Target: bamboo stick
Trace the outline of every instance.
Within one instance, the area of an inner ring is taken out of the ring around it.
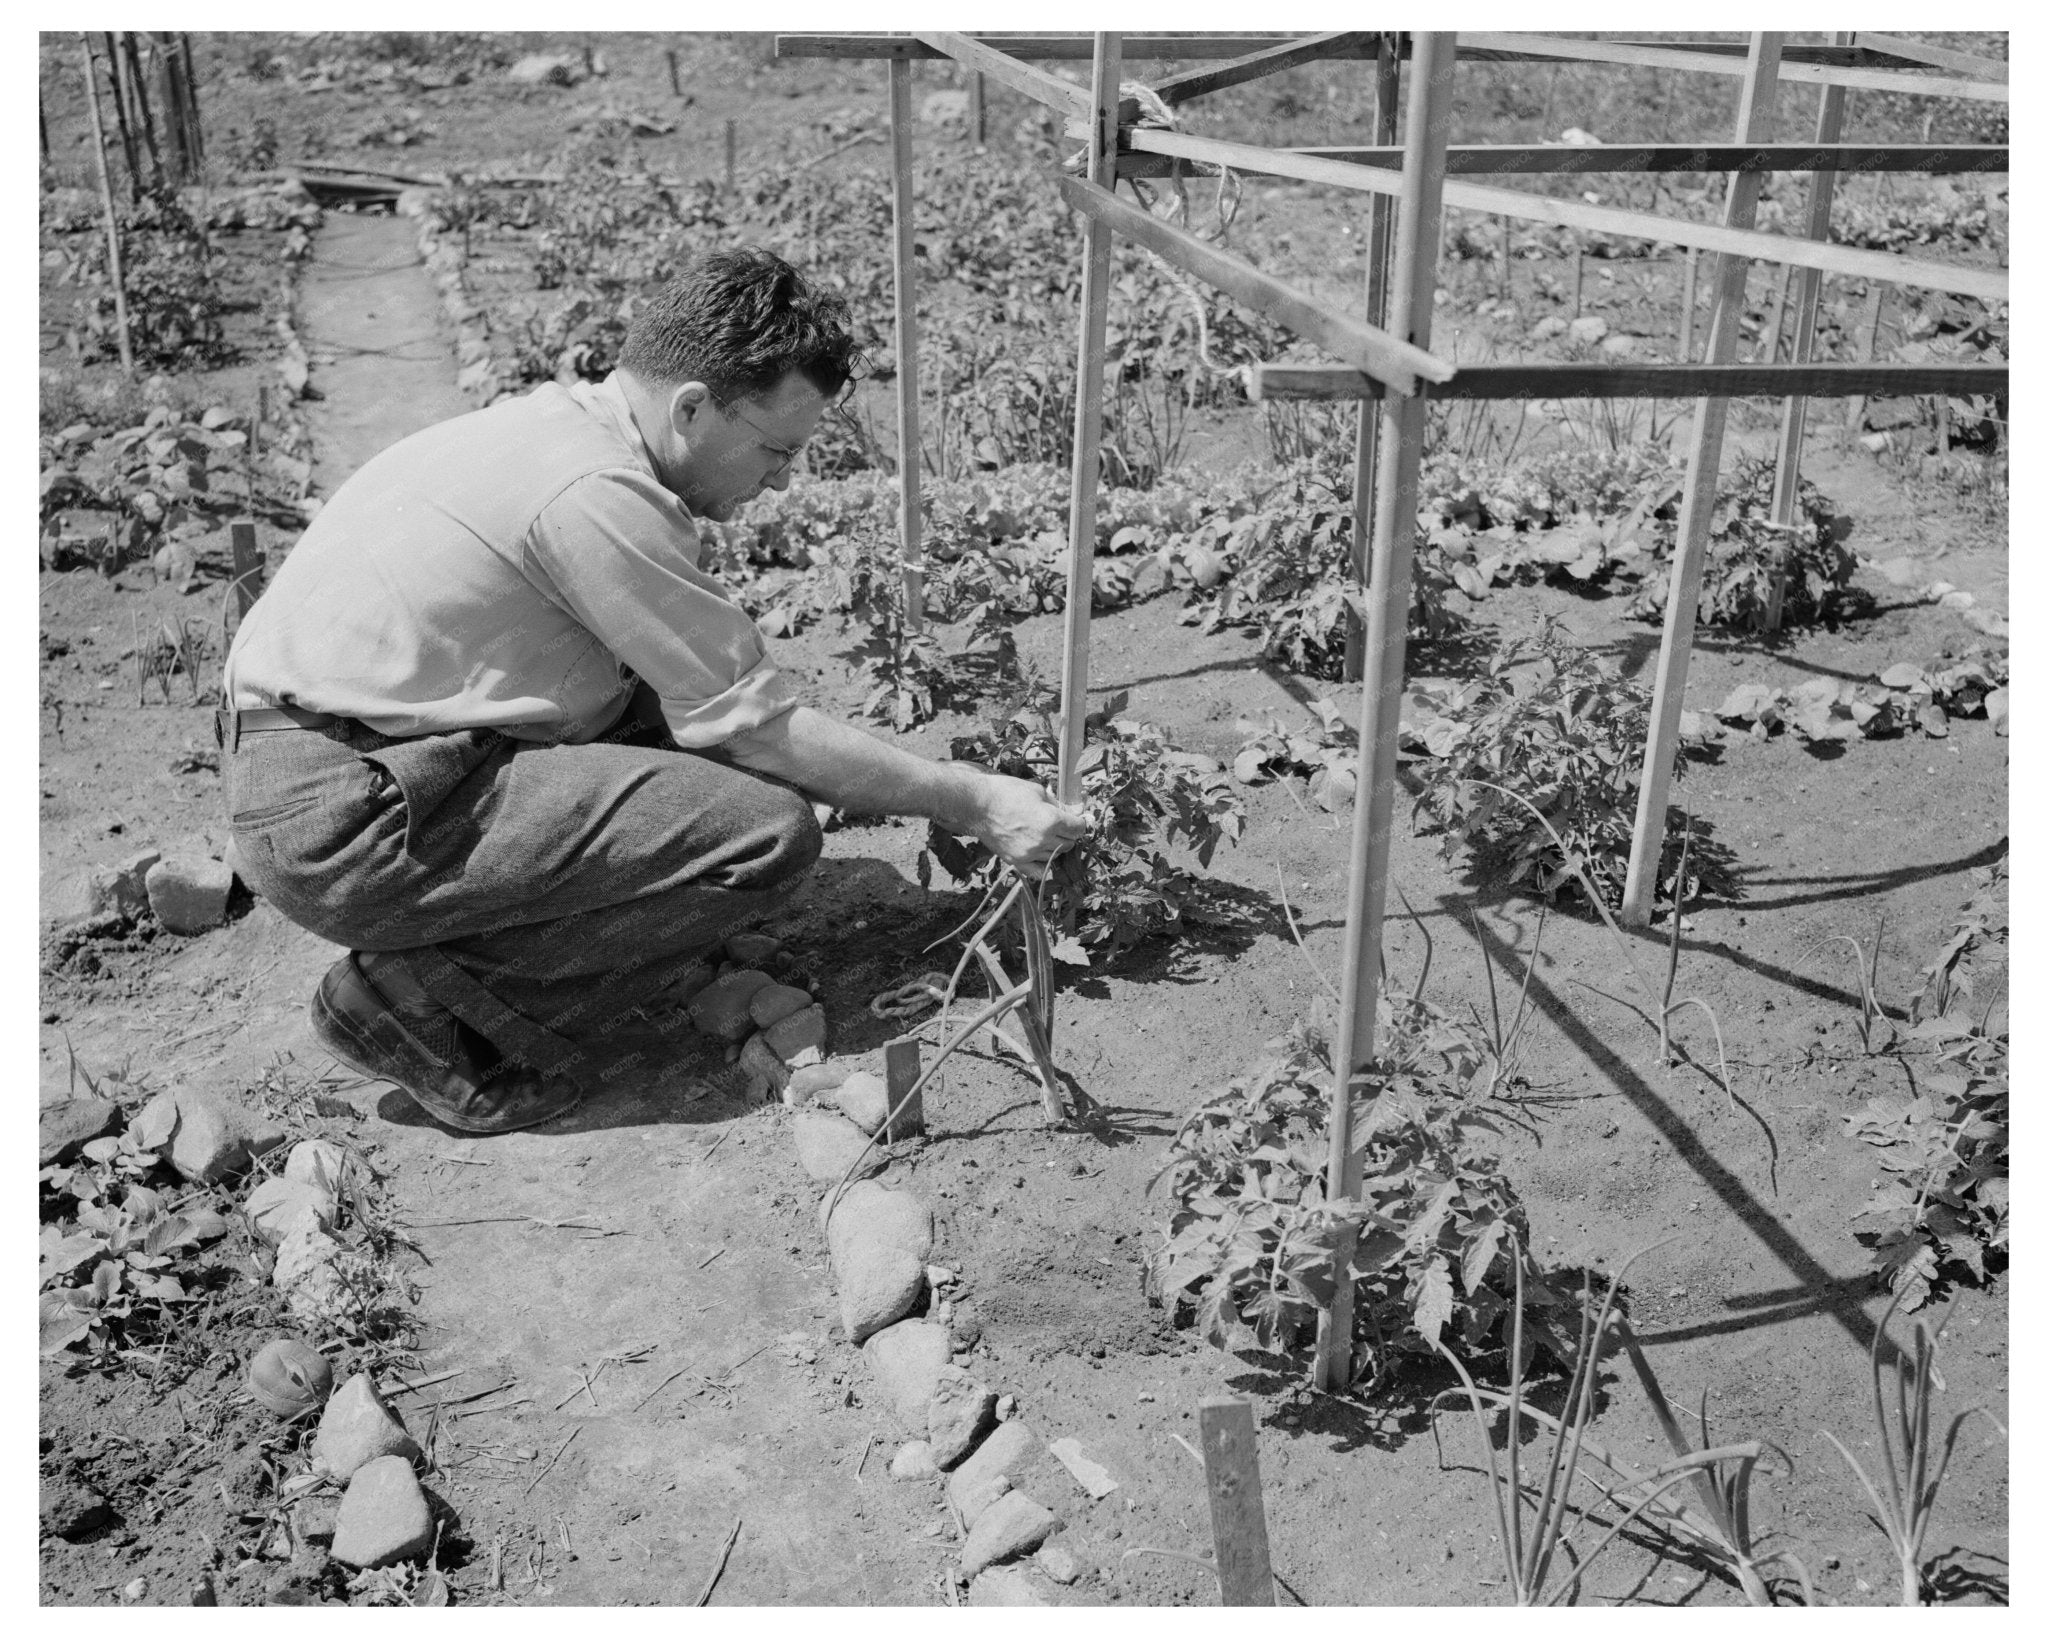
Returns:
[[[1394,771],[1411,580],[1416,494],[1426,413],[1423,399],[1389,397],[1382,406],[1383,430],[1368,614],[1366,672],[1359,728],[1360,764],[1348,885],[1344,962],[1329,1120],[1326,1197],[1355,1200],[1361,1179],[1352,1141],[1351,1079],[1357,1068],[1375,1057],[1378,978],[1393,808],[1398,792]],[[1407,119],[1408,163],[1402,172],[1390,320],[1409,345],[1429,347],[1443,198],[1443,153],[1449,129],[1456,35],[1427,33],[1414,35]],[[1324,1316],[1317,1343],[1315,1383],[1326,1392],[1343,1388],[1351,1378],[1352,1289],[1348,1243],[1341,1247],[1332,1307]]]
[[[1726,398],[1702,398],[1695,410],[1669,595],[1666,604],[1653,703],[1620,920],[1628,926],[1647,927],[1653,908],[1675,755],[1727,415]],[[1768,135],[1774,120],[1783,34],[1761,30],[1752,36],[1738,120],[1739,138],[1756,141]],[[1732,361],[1740,329],[1748,261],[1732,255],[1720,257],[1715,269],[1715,299],[1706,352],[1709,364]],[[1753,220],[1761,181],[1753,172],[1731,177],[1724,217],[1729,228],[1747,228]]]
[[[1811,170],[1825,168],[1845,173],[2001,174],[2010,171],[2010,148],[2002,144],[1834,143],[1785,142],[1766,144],[1704,143],[1618,143],[1584,147],[1555,144],[1460,144],[1448,149],[1447,175],[1627,174],[1722,173],[1740,170]],[[1280,146],[1270,152],[1398,171],[1402,149],[1397,145]],[[1120,157],[1119,176],[1153,177],[1173,174],[1177,163],[1182,175],[1213,174],[1215,167],[1133,151]]]
[[[1663,400],[1704,397],[1852,399],[1857,396],[1997,395],[2009,389],[2010,366],[1957,364],[1902,365],[1836,361],[1772,365],[1753,363],[1706,364],[1602,363],[1542,363],[1462,366],[1449,382],[1425,385],[1421,395],[1428,400],[1564,400],[1598,397]],[[1246,390],[1251,401],[1344,401],[1384,397],[1386,388],[1364,372],[1338,365],[1258,363],[1246,371]]]
[[[180,32],[177,36],[179,62],[181,66],[181,84],[185,101],[186,126],[196,174],[202,174],[205,161],[205,147],[197,93],[197,81],[189,32]]]
[[[1854,41],[1858,45],[1970,77],[2009,84],[2009,63],[1997,59],[1947,50],[1885,34],[1857,30]]]
[[[165,179],[165,171],[155,131],[155,120],[144,81],[134,31],[128,31],[115,35],[122,49],[122,60],[126,70],[130,101],[149,156],[153,185],[162,186]]]
[[[915,632],[924,627],[921,534],[921,447],[918,378],[912,155],[913,112],[911,105],[910,63],[892,59],[888,68],[893,187],[894,310],[897,369],[899,537],[906,624]]]
[[[1355,433],[1353,506],[1352,579],[1362,592],[1368,578],[1372,521],[1375,514],[1380,417],[1361,403]],[[1394,208],[1392,199],[1374,194],[1369,202],[1368,249],[1367,322],[1384,329]],[[1382,33],[1375,75],[1374,142],[1392,143],[1398,134],[1399,56],[1395,36]],[[1364,676],[1366,628],[1348,604],[1345,610],[1344,680],[1357,681]]]
[[[89,37],[80,33],[94,152],[105,219],[109,258],[109,270],[115,299],[118,351],[123,371],[132,376],[135,370],[126,300],[124,268],[119,231],[105,149],[105,138],[100,109],[97,80]]]
[[[1788,397],[1782,411],[1772,512],[1773,522],[1789,527],[1795,514],[1807,410],[1805,397]],[[1795,303],[1795,319],[1789,361],[1797,366],[1810,359],[1817,323],[1823,276],[1813,270],[1801,269]],[[1805,232],[1810,239],[1827,239],[1836,180],[1833,171],[1817,171],[1811,181]],[[1816,141],[1827,142],[1837,139],[1845,119],[1847,91],[1832,85],[1822,92],[1816,131]],[[1781,627],[1787,568],[1782,560],[1775,571],[1765,619],[1765,629],[1775,631]],[[1852,44],[1851,31],[1836,31],[1832,37],[1835,44]]]
[[[1870,278],[1995,301],[2010,300],[2009,277],[2002,271],[1953,265],[1833,244],[1817,244],[1802,238],[1595,205],[1506,188],[1451,181],[1445,185],[1445,204],[1459,209],[1508,214],[1516,218],[1733,254],[1741,258],[1811,267],[1842,276]],[[1398,193],[1398,179],[1375,168],[1152,128],[1134,128],[1126,134],[1131,150],[1220,163],[1244,173],[1294,177],[1367,192]]]
[[[1064,629],[1061,694],[1062,710],[1057,795],[1063,805],[1080,800],[1087,694],[1099,448],[1112,231],[1106,218],[1091,214],[1086,225],[1079,339],[1069,534],[1069,569]],[[1121,36],[1113,32],[1097,33],[1090,98],[1092,119],[1087,160],[1090,187],[1111,187],[1118,134],[1116,117],[1121,69]]]
[[[126,103],[115,33],[102,30],[102,39],[108,63],[110,87],[115,121],[119,133],[128,180],[131,203],[139,203],[141,196],[141,176],[136,138],[132,129]],[[92,53],[88,34],[87,54],[90,62]]]

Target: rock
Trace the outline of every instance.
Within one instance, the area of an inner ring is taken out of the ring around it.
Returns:
[[[1624,361],[1640,356],[1644,338],[1624,333],[1606,335],[1599,343],[1599,351],[1605,357]]]
[[[780,951],[782,946],[778,939],[762,933],[744,933],[734,935],[725,940],[723,948],[726,957],[744,968],[759,968]]]
[[[332,1389],[332,1369],[327,1359],[316,1350],[297,1338],[278,1338],[265,1345],[251,1362],[248,1372],[249,1389],[260,1404],[283,1418],[294,1419],[322,1406]]]
[[[1568,321],[1560,315],[1550,315],[1537,322],[1530,330],[1529,335],[1532,341],[1541,342],[1563,334],[1568,327]]]
[[[962,1370],[949,1366],[941,1372],[927,1402],[927,1427],[933,1460],[941,1470],[954,1467],[970,1453],[985,1431],[994,1424],[995,1394]]]
[[[182,935],[194,935],[223,924],[229,899],[234,873],[222,862],[204,858],[181,857],[162,860],[148,870],[145,881],[149,906],[166,929]]]
[[[749,1014],[757,1028],[766,1030],[813,1004],[813,997],[806,990],[777,982],[772,982],[754,992],[749,1002]]]
[[[982,1324],[978,1309],[966,1302],[956,1302],[953,1306],[953,1319],[952,1328],[957,1346],[970,1350],[980,1341],[982,1334]],[[1007,1420],[1007,1414],[1002,1411],[1002,1400],[1011,1400],[1012,1411],[1014,1407],[1014,1396],[1004,1395],[998,1402],[998,1414]]]
[[[236,841],[231,836],[226,843],[222,855],[222,862],[227,866],[235,880],[240,883],[255,897],[261,896],[249,882]]]
[[[301,1539],[313,1542],[323,1547],[330,1546],[338,1520],[338,1501],[328,1496],[314,1495],[302,1498],[292,1507],[292,1521],[296,1533]]]
[[[242,1207],[256,1235],[268,1245],[276,1246],[295,1231],[331,1229],[337,1210],[336,1200],[329,1191],[285,1177],[273,1177],[255,1187]]]
[[[1051,1441],[1048,1448],[1092,1499],[1101,1499],[1117,1489],[1120,1484],[1102,1465],[1086,1455],[1079,1441],[1071,1436]]]
[[[354,1472],[339,1508],[331,1551],[335,1560],[360,1568],[374,1568],[418,1557],[432,1548],[435,1533],[427,1500],[406,1457],[391,1455],[370,1459]]]
[[[886,1081],[869,1071],[857,1071],[850,1074],[835,1088],[831,1089],[821,1101],[830,1103],[868,1134],[879,1132],[885,1123],[890,1104]]]
[[[901,1481],[923,1480],[936,1477],[939,1470],[933,1459],[931,1446],[924,1440],[916,1440],[903,1445],[891,1461],[889,1470],[893,1479]]]
[[[884,1247],[868,1248],[835,1269],[843,1325],[849,1340],[857,1344],[909,1314],[924,1292],[921,1260],[898,1250]]]
[[[1889,583],[1895,586],[1908,587],[1917,583],[1921,576],[1921,565],[1913,557],[1901,556],[1877,564],[1879,571]]]
[[[794,1069],[782,1092],[785,1103],[797,1108],[809,1103],[841,1083],[850,1072],[850,1064],[844,1061],[836,1063],[822,1063]]]
[[[1040,1444],[1029,1423],[1013,1419],[1002,1423],[948,1478],[948,1494],[964,1525],[971,1530],[987,1504],[1002,1492],[993,1482],[1002,1478],[1006,1486],[1036,1458]]]
[[[1939,599],[1940,606],[1957,610],[1967,610],[1975,604],[1975,598],[1971,592],[1960,590],[1950,590]]]
[[[38,1138],[39,1167],[61,1164],[75,1157],[85,1144],[113,1130],[119,1124],[119,1107],[107,1099],[84,1097],[44,1106],[39,1109]]]
[[[823,1054],[827,1042],[827,1026],[823,1005],[812,1004],[804,1010],[789,1015],[763,1033],[767,1044],[787,1063],[792,1062],[807,1050]]]
[[[54,928],[65,929],[103,921],[116,924],[121,918],[119,875],[112,870],[98,869],[75,873],[65,878],[44,908],[45,918]]]
[[[1080,1568],[1072,1552],[1063,1546],[1049,1544],[1041,1548],[1034,1561],[1047,1577],[1059,1585],[1070,1585],[1079,1577]]]
[[[119,910],[124,917],[131,919],[138,917],[149,905],[147,882],[148,873],[162,859],[159,851],[153,848],[141,851],[131,856],[116,868],[116,896]]]
[[[1014,1568],[993,1568],[974,1578],[969,1594],[969,1604],[974,1607],[1048,1606],[1051,1601],[1040,1593],[1026,1572]]]
[[[998,1399],[994,1410],[999,1421],[1008,1422],[1016,1416],[1018,1407],[1014,1394],[1004,1393]]]
[[[1568,327],[1569,337],[1575,342],[1590,346],[1599,343],[1608,333],[1607,321],[1597,315],[1586,315],[1571,321]]]
[[[840,1195],[828,1221],[822,1223],[835,1271],[862,1246],[885,1247],[903,1252],[923,1263],[933,1248],[935,1226],[930,1208],[913,1193],[864,1180],[849,1185]]]
[[[927,1428],[927,1410],[943,1373],[950,1368],[951,1343],[943,1327],[926,1321],[907,1320],[878,1331],[866,1340],[863,1352],[888,1404],[905,1427],[916,1433]]]
[[[274,1285],[286,1292],[293,1314],[316,1328],[351,1316],[361,1303],[355,1289],[370,1276],[370,1262],[360,1254],[347,1249],[323,1230],[299,1229],[286,1236],[278,1249],[272,1276]]]
[[[793,1124],[793,1135],[800,1162],[812,1180],[830,1185],[839,1182],[866,1149],[856,1176],[865,1177],[879,1171],[887,1164],[887,1154],[878,1148],[869,1148],[867,1137],[858,1127],[836,1115],[810,1109],[797,1110]]]
[[[357,1162],[338,1144],[324,1139],[308,1139],[295,1144],[287,1155],[282,1174],[284,1178],[318,1188],[338,1197],[341,1192],[343,1179],[353,1171]]]
[[[68,1466],[54,1474],[45,1474],[40,1481],[40,1527],[44,1533],[75,1541],[106,1524],[113,1516],[108,1500],[73,1467]]]
[[[744,968],[717,979],[694,997],[688,1005],[693,1024],[703,1033],[719,1040],[737,1044],[754,1028],[749,1009],[752,995],[773,982],[766,973]]]
[[[281,1128],[185,1089],[174,1089],[157,1094],[133,1122],[140,1142],[161,1152],[189,1182],[214,1183],[244,1168],[251,1160],[277,1146],[286,1136]]]
[[[971,1579],[987,1567],[1033,1549],[1048,1538],[1058,1523],[1053,1513],[1020,1490],[1012,1489],[994,1499],[984,1508],[970,1529],[961,1557],[962,1572]]]
[[[766,1046],[764,1035],[755,1034],[747,1040],[738,1060],[740,1069],[747,1075],[746,1100],[757,1106],[779,1099],[788,1083],[792,1073],[779,1057]]]
[[[407,1464],[421,1453],[417,1444],[382,1399],[370,1377],[358,1373],[329,1398],[312,1449],[313,1467],[338,1480],[348,1480],[366,1464],[381,1459],[400,1459]]]
[[[522,56],[506,72],[506,78],[516,84],[573,86],[585,76],[580,59],[566,54],[536,54]]]
[[[2008,616],[1980,606],[1965,611],[1964,620],[1975,629],[1988,636],[2000,639],[2009,639],[2011,630]]]

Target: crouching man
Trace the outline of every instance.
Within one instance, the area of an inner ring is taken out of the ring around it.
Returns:
[[[293,922],[349,948],[311,998],[311,1029],[324,1047],[363,1074],[394,1082],[439,1122],[468,1133],[511,1132],[565,1113],[579,1101],[577,1031],[656,999],[734,927],[775,904],[820,854],[812,798],[852,812],[928,817],[1034,874],[1084,823],[1035,784],[910,754],[800,703],[753,623],[701,564],[696,519],[724,520],[766,488],[784,489],[805,441],[851,389],[859,366],[843,303],[767,252],[742,248],[705,256],[664,285],[633,317],[616,369],[601,385],[549,386],[413,434],[364,465],[318,514],[235,636],[219,723],[231,824],[248,882]]]

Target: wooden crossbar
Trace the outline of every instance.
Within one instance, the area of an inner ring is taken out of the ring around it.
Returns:
[[[1889,35],[1858,31],[1857,42],[1891,56],[1975,78],[2009,84],[2009,64],[2001,60],[1939,48]]]
[[[1049,105],[1074,118],[1088,119],[1092,106],[1088,91],[964,33],[935,31],[921,32],[915,37],[935,51],[1042,104]]]
[[[1433,400],[1511,400],[1609,398],[1663,399],[1952,395],[2004,396],[2009,392],[2009,365],[1920,365],[1837,362],[1782,364],[1551,363],[1462,365],[1448,382],[1425,384],[1421,396]],[[1344,401],[1383,397],[1384,388],[1365,373],[1340,365],[1258,363],[1246,372],[1247,396],[1253,401]]]
[[[1535,34],[1479,32],[1459,34],[1460,59],[1512,61],[1546,60],[1681,69],[1741,77],[1745,65],[1740,57],[1683,45],[1569,39]],[[1788,82],[1843,86],[1908,94],[2003,102],[2010,100],[2007,85],[1982,80],[1924,76],[1911,71],[1843,66],[1827,63],[1788,61],[1781,68],[1781,77]]]
[[[1227,295],[1281,322],[1300,336],[1386,384],[1399,397],[1413,396],[1420,382],[1450,380],[1454,367],[1425,350],[1330,308],[1315,297],[1088,182],[1061,175],[1058,186],[1068,204]]]
[[[2009,279],[2006,270],[1958,266],[1751,230],[1618,209],[1467,182],[1445,182],[1444,201],[1447,206],[1719,252],[1767,262],[1817,268],[1828,273],[1972,296],[1987,301],[2009,301]],[[1210,161],[1247,173],[1284,176],[1377,193],[1398,193],[1399,176],[1373,168],[1158,129],[1133,127],[1126,136],[1132,150]]]
[[[1155,83],[1151,88],[1168,107],[1305,63],[1361,55],[1364,47],[1376,48],[1378,31],[1350,31],[1321,34],[1269,46],[1210,67],[1185,71]]]
[[[1634,143],[1585,146],[1550,144],[1454,145],[1447,150],[1447,175],[1477,175],[1726,172],[1753,170],[1920,173],[1933,175],[2004,174],[2010,170],[2009,147],[1998,145],[1781,142],[1751,145],[1728,143]],[[1403,151],[1396,145],[1280,148],[1272,151],[1398,171]],[[1178,162],[1181,174],[1214,174],[1217,166],[1128,151],[1119,158],[1118,177],[1155,177],[1172,175]]]
[[[786,33],[774,37],[777,57],[830,58],[849,60],[898,58],[932,60],[952,55],[911,34]],[[1236,58],[1296,38],[1281,31],[1269,34],[1166,34],[1126,36],[1124,59],[1210,61]],[[976,37],[983,43],[1010,56],[1027,60],[1089,61],[1094,45],[1090,35],[983,34]],[[1331,55],[1373,56],[1369,35],[1365,47]]]

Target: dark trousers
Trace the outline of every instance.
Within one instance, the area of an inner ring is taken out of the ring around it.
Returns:
[[[244,733],[225,770],[229,810],[244,877],[292,922],[354,950],[392,952],[429,993],[510,1058],[570,1075],[583,1057],[577,1040],[592,1041],[669,988],[730,930],[774,907],[818,857],[822,838],[808,799],[789,785],[677,747],[660,729],[629,725],[592,744],[540,746],[479,729],[396,740],[349,722],[325,729]]]

